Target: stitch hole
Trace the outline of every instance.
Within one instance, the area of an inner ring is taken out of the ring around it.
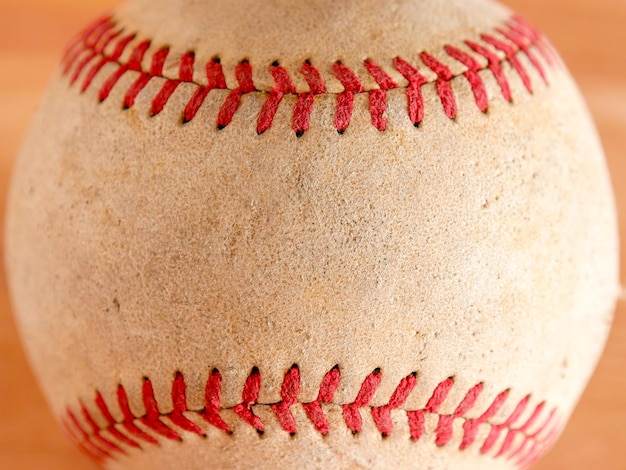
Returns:
[[[304,131],[300,130],[298,131],[296,131],[295,134],[297,138],[301,138],[304,134]]]
[[[276,67],[278,67],[280,65],[278,60],[274,60],[271,64],[271,66]]]

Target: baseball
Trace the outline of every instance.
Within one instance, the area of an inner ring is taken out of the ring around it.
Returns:
[[[7,210],[6,266],[14,311],[29,358],[54,415],[77,447],[106,469],[302,468],[307,469],[516,469],[528,467],[549,450],[563,430],[602,352],[619,292],[617,223],[612,191],[601,145],[578,89],[551,43],[525,19],[491,0],[290,1],[286,0],[131,0],[86,27],[70,42],[29,129],[14,171]]]

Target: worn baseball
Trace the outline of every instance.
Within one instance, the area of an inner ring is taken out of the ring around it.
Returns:
[[[295,1],[283,0],[131,0],[89,26],[72,41],[32,123],[15,168],[7,214],[7,269],[15,313],[30,360],[53,413],[79,449],[107,469],[300,469],[514,469],[528,467],[551,447],[564,428],[603,350],[618,293],[618,241],[613,197],[602,149],[587,110],[567,70],[548,40],[524,19],[490,0]]]

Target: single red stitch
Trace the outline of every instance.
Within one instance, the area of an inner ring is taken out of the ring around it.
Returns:
[[[151,115],[156,116],[162,111],[172,95],[182,82],[193,82],[193,76],[195,57],[195,52],[187,52],[181,56],[179,68],[179,80],[167,80],[163,85],[161,89],[157,94],[152,103],[151,108]]]
[[[380,90],[372,90],[369,95],[370,105],[370,112],[372,120],[372,124],[380,131],[386,130],[387,122],[385,115],[387,108],[387,104],[386,91],[399,87],[388,74],[378,65],[367,59],[364,63],[366,68],[380,87]]]
[[[531,63],[540,75],[540,76],[546,85],[548,82],[546,73],[544,69],[529,47],[533,45],[532,43],[529,44],[528,40],[525,36],[518,33],[512,29],[508,30],[500,27],[495,30],[511,42],[515,44],[528,58]]]
[[[417,441],[424,435],[425,431],[425,418],[423,410],[416,410],[414,411],[408,411],[407,414],[408,418],[411,437],[412,441]]]
[[[452,415],[440,415],[438,425],[435,432],[436,436],[436,445],[443,446],[447,444],[453,437],[453,424],[454,420],[465,415],[469,410],[473,408],[483,389],[482,383],[471,388],[464,398],[454,411]]]
[[[470,41],[466,41],[466,45],[474,51],[488,60],[488,67],[491,71],[499,86],[506,101],[512,102],[512,94],[509,82],[501,66],[499,57],[496,54],[480,44]]]
[[[103,460],[110,459],[114,459],[114,457],[111,453],[106,450],[101,448],[91,441],[91,437],[83,427],[76,417],[72,411],[68,409],[67,413],[76,430],[80,433],[80,441],[83,445],[85,450],[91,455],[92,454],[98,458]]]
[[[119,384],[117,392],[118,403],[124,417],[123,426],[129,433],[137,438],[142,440],[151,444],[158,444],[157,440],[139,428],[135,423],[135,417],[130,409],[128,398],[125,390],[123,386]]]
[[[294,109],[294,115],[292,128],[295,132],[297,137],[301,137],[309,128],[310,117],[313,107],[315,98],[314,97],[315,94],[322,94],[326,93],[326,89],[320,73],[310,62],[305,61],[300,70],[310,88],[309,92],[299,94]]]
[[[242,403],[234,407],[233,410],[245,422],[249,424],[253,427],[260,433],[264,433],[264,426],[260,418],[253,413],[253,406],[256,405],[261,386],[261,378],[260,373],[257,367],[254,367],[246,381],[242,394]]]
[[[407,96],[410,119],[414,126],[418,128],[424,117],[424,105],[423,96],[421,90],[422,86],[427,83],[427,79],[415,68],[401,58],[395,58],[393,61],[395,68],[409,81],[409,85],[407,88]]]
[[[293,365],[284,378],[281,390],[281,402],[280,402],[271,406],[279,422],[283,429],[293,435],[297,430],[295,420],[289,408],[298,402],[298,396],[300,392],[300,372],[297,365]]]
[[[517,56],[518,51],[516,47],[498,39],[488,34],[482,34],[481,39],[495,48],[505,53],[505,55],[508,61],[521,78],[523,84],[529,93],[533,93],[530,77]]]
[[[360,432],[362,428],[362,419],[359,410],[359,408],[368,406],[376,391],[382,379],[382,375],[380,369],[376,369],[369,375],[367,377],[362,384],[357,396],[353,403],[345,405],[342,405],[344,421],[353,434]]]
[[[100,392],[96,392],[96,396],[95,403],[97,407],[100,411],[103,416],[108,423],[108,430],[111,435],[120,441],[132,447],[137,448],[141,448],[139,444],[135,441],[131,439],[121,432],[115,427],[117,423],[112,415],[105,402]]]
[[[123,103],[123,107],[127,109],[133,106],[138,95],[145,87],[153,77],[161,77],[163,72],[164,63],[169,53],[169,49],[163,48],[156,52],[152,57],[150,72],[145,72],[141,74],[129,89],[125,96]]]
[[[100,444],[106,449],[112,452],[118,452],[123,454],[127,454],[124,450],[114,443],[103,437],[97,424],[83,403],[80,403],[81,411],[87,425],[91,428],[92,432],[91,436]]]
[[[420,57],[424,64],[436,73],[438,77],[435,83],[437,92],[441,100],[446,116],[451,119],[455,119],[457,114],[457,102],[450,82],[454,77],[450,69],[431,55],[427,53],[421,53]]]
[[[343,85],[344,91],[337,96],[337,105],[334,123],[337,130],[340,134],[344,133],[350,123],[354,106],[354,94],[363,92],[363,86],[354,72],[340,62],[335,62],[332,67],[332,71],[335,76]]]
[[[146,412],[145,416],[140,419],[143,424],[153,430],[157,433],[171,440],[183,440],[178,433],[163,423],[160,419],[161,413],[159,411],[151,382],[148,378],[145,378],[142,389],[142,396],[144,405]]]
[[[323,435],[328,434],[330,427],[328,420],[321,406],[322,403],[331,403],[341,380],[341,375],[339,367],[337,365],[327,373],[320,384],[319,393],[317,399],[313,402],[303,404],[303,407],[307,415],[319,432]]]
[[[372,416],[377,427],[383,436],[384,437],[390,436],[393,430],[393,425],[391,417],[391,410],[399,408],[405,403],[408,397],[417,384],[416,374],[415,372],[402,380],[392,395],[387,405],[380,407],[376,407],[372,408]]]
[[[479,73],[482,69],[481,65],[475,58],[455,47],[449,45],[445,45],[444,49],[448,55],[465,65],[469,69],[464,74],[472,89],[477,106],[483,112],[487,112],[489,104],[487,92],[483,81]]]
[[[224,421],[219,414],[221,407],[220,408],[221,394],[221,385],[222,377],[220,373],[216,368],[211,373],[207,381],[205,391],[205,407],[204,411],[200,413],[203,418],[212,425],[219,429],[228,433],[232,433],[228,425]]]
[[[326,94],[326,88],[322,77],[320,73],[309,61],[305,61],[302,66],[300,70],[308,84],[310,88],[310,91],[314,94]]]
[[[81,92],[86,91],[96,76],[105,65],[109,63],[118,61],[128,44],[135,38],[135,34],[124,36],[119,39],[115,47],[113,54],[110,56],[103,55],[100,60],[95,63],[88,72],[81,88]]]
[[[257,133],[261,134],[271,127],[275,114],[282,99],[285,94],[296,94],[296,89],[287,71],[276,63],[268,68],[273,77],[276,84],[262,108],[258,119],[257,128]]]
[[[180,372],[177,372],[172,387],[172,401],[174,409],[168,416],[171,421],[177,426],[184,430],[197,434],[201,436],[206,436],[206,433],[198,426],[184,416],[184,413],[188,411],[186,399],[186,385],[183,376]]]
[[[252,71],[250,63],[246,60],[237,65],[235,69],[235,75],[239,85],[229,93],[218,114],[217,125],[218,129],[223,129],[231,122],[234,114],[239,107],[241,100],[243,94],[255,92],[256,91],[252,75]]]
[[[189,51],[181,56],[179,71],[179,76],[181,81],[189,82],[193,82],[194,80],[195,53],[193,51]]]
[[[105,81],[99,92],[99,101],[102,102],[108,97],[113,88],[119,80],[128,70],[139,71],[141,70],[141,63],[146,51],[150,45],[150,41],[144,41],[134,48],[128,63],[119,66],[117,70]]]
[[[210,91],[214,89],[226,89],[226,83],[221,64],[217,58],[208,62],[206,66],[206,73],[208,84],[205,86],[199,86],[187,105],[184,114],[183,122],[189,122],[194,118]]]
[[[436,414],[438,410],[445,400],[446,399],[454,384],[454,378],[449,378],[439,384],[435,389],[431,397],[427,403],[424,410],[428,413]]]
[[[310,121],[310,117],[314,104],[315,98],[312,92],[299,94],[294,109],[294,116],[292,128],[295,132],[297,137],[301,137],[309,128]]]

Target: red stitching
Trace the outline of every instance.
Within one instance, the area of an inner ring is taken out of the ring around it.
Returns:
[[[323,435],[325,435],[330,431],[330,426],[322,408],[321,404],[331,403],[341,380],[341,374],[338,366],[336,366],[326,374],[320,386],[320,390],[317,399],[313,402],[303,404],[305,411],[317,430]]]
[[[118,39],[112,56],[102,55],[96,63],[92,65],[85,78],[81,88],[81,92],[85,92],[89,87],[96,76],[107,63],[118,62],[125,49],[132,40],[135,39],[135,35],[127,35],[120,38],[118,37],[121,32],[121,30],[116,33],[114,33],[108,37],[101,47],[102,52],[109,44],[113,43],[114,39]]]
[[[477,106],[482,112],[486,112],[488,109],[488,95],[483,81],[479,73],[482,68],[479,62],[472,56],[452,46],[447,45],[444,49],[449,56],[462,63],[466,66],[468,70],[464,74],[472,89]]]
[[[424,64],[437,74],[436,89],[443,105],[444,111],[448,118],[455,119],[457,114],[457,105],[455,96],[450,82],[454,77],[449,67],[448,67],[429,54],[421,52],[420,57]]]
[[[175,431],[163,423],[159,418],[164,415],[159,411],[151,382],[149,379],[145,378],[142,389],[142,395],[144,406],[146,410],[146,414],[140,420],[144,425],[159,434],[171,440],[181,440],[180,435]]]
[[[340,134],[344,133],[350,123],[354,105],[354,95],[363,92],[364,88],[356,74],[351,70],[340,62],[334,62],[332,69],[333,73],[344,87],[344,91],[337,96],[337,105],[334,123],[335,127]]]
[[[374,395],[376,390],[382,379],[382,375],[379,369],[376,369],[373,373],[368,376],[362,384],[359,392],[354,402],[353,403],[342,406],[344,419],[348,428],[355,434],[361,431],[362,423],[362,418],[359,411],[359,408],[368,407],[370,402]]]
[[[276,85],[265,102],[259,116],[257,127],[257,133],[261,134],[271,127],[275,114],[282,99],[285,94],[295,94],[296,90],[294,85],[286,70],[276,63],[268,68],[275,81]]]
[[[305,61],[300,71],[309,85],[310,91],[298,94],[298,98],[294,109],[293,128],[297,137],[301,137],[309,128],[310,116],[315,100],[314,95],[327,93],[324,82],[319,72],[309,61]]]
[[[124,417],[122,424],[125,429],[132,435],[139,439],[151,444],[158,444],[158,441],[150,435],[140,429],[135,423],[135,417],[130,409],[127,395],[125,389],[120,385],[117,391],[118,404]]]
[[[174,409],[168,416],[171,421],[177,426],[186,431],[197,434],[201,436],[206,436],[205,432],[198,426],[184,416],[184,413],[188,411],[185,392],[186,392],[186,385],[183,376],[180,372],[177,372],[172,387],[172,401]]]
[[[105,81],[99,93],[99,99],[102,103],[109,95],[114,86],[116,85],[119,80],[128,70],[141,71],[141,63],[146,51],[150,45],[150,41],[144,41],[135,47],[127,64],[120,65],[116,71]]]
[[[289,408],[297,403],[298,403],[298,396],[300,392],[300,374],[298,366],[294,365],[286,374],[281,389],[281,396],[282,400],[278,403],[271,406],[276,415],[279,422],[283,429],[293,435],[297,430],[295,420]]]
[[[387,106],[386,91],[399,87],[386,72],[379,66],[367,59],[364,64],[367,69],[380,87],[380,90],[372,90],[369,95],[370,105],[370,112],[372,120],[372,124],[380,131],[386,130],[387,122],[386,114]]]
[[[169,49],[166,48],[158,50],[153,56],[150,71],[142,73],[131,86],[124,97],[123,103],[123,107],[127,109],[133,106],[138,95],[153,77],[161,77],[164,63],[169,53]]]
[[[376,407],[372,408],[372,415],[376,425],[383,437],[389,436],[393,430],[393,426],[391,418],[391,411],[399,408],[403,406],[410,394],[416,386],[417,382],[416,375],[418,374],[413,373],[401,381],[391,397],[388,404],[380,407]]]
[[[187,52],[181,56],[179,68],[179,79],[173,80],[171,79],[166,81],[154,99],[151,106],[151,112],[152,116],[158,115],[162,110],[178,87],[183,82],[193,82],[193,74],[195,58],[195,52]]]
[[[234,114],[237,110],[240,104],[241,98],[243,94],[250,93],[256,91],[252,76],[252,69],[250,64],[246,59],[235,68],[235,75],[238,81],[239,86],[231,91],[219,112],[217,122],[218,129],[223,129],[231,122]]]
[[[158,115],[182,82],[193,84],[196,88],[181,114],[184,123],[194,120],[211,90],[228,89],[219,58],[212,59],[206,65],[206,84],[194,81],[195,51],[187,51],[181,55],[178,77],[164,76],[163,66],[170,49],[161,47],[152,53],[150,70],[143,70],[142,64],[152,45],[149,40],[140,40],[126,62],[120,61],[125,48],[135,40],[135,35],[122,35],[122,30],[110,16],[94,22],[70,43],[62,60],[62,71],[74,85],[82,76],[81,91],[86,91],[107,63],[117,63],[118,67],[103,83],[98,91],[98,97],[101,102],[106,100],[123,75],[130,71],[140,73],[124,94],[122,105],[126,109],[135,106],[136,99],[153,77],[164,81],[153,99],[150,108],[151,115]],[[505,100],[512,102],[511,87],[503,64],[508,63],[520,77],[527,92],[532,93],[531,77],[518,57],[524,53],[545,84],[550,80],[546,68],[558,63],[558,57],[546,39],[524,19],[515,15],[493,30],[499,37],[486,33],[480,34],[480,40],[464,41],[472,52],[466,52],[451,44],[442,45],[447,56],[465,67],[464,71],[457,75],[433,54],[423,52],[419,55],[425,66],[435,72],[434,84],[447,118],[456,119],[459,105],[451,81],[463,76],[471,87],[477,107],[484,112],[488,110],[489,100],[481,73],[490,69],[500,87]],[[238,86],[230,90],[218,112],[216,125],[219,130],[229,125],[240,106],[244,94],[259,93],[267,95],[256,122],[257,132],[262,134],[271,128],[276,113],[285,95],[295,95],[292,128],[296,136],[301,137],[309,128],[311,114],[315,105],[315,95],[328,94],[321,73],[307,60],[297,72],[307,81],[310,91],[298,92],[288,70],[275,63],[268,67],[276,85],[269,91],[257,89],[252,74],[252,64],[245,59],[234,68]],[[408,81],[405,85],[398,85],[383,68],[368,59],[362,64],[376,83],[377,88],[366,89],[356,72],[340,62],[332,63],[331,72],[343,86],[343,91],[337,93],[334,126],[341,135],[346,131],[352,119],[356,94],[368,93],[371,122],[376,129],[384,131],[388,128],[387,107],[387,91],[397,88],[403,89],[407,96],[407,115],[417,128],[423,120],[425,112],[421,87],[430,82],[416,66],[411,65],[399,56],[393,59],[394,68]],[[472,53],[487,59],[484,66]],[[503,59],[495,51],[504,53]]]
[[[531,81],[529,75],[517,56],[518,49],[512,44],[507,43],[489,34],[482,34],[481,39],[495,48],[505,53],[507,60],[519,75],[527,91],[532,94],[533,92]]]
[[[233,411],[238,415],[247,423],[253,427],[260,433],[264,433],[264,427],[262,422],[259,417],[254,414],[253,407],[256,405],[261,385],[261,377],[258,368],[254,367],[245,384],[242,395],[242,403],[234,407]]]
[[[121,30],[113,30],[111,24],[111,28],[103,29],[98,35],[95,41],[87,46],[88,47],[87,51],[89,52],[78,64],[70,80],[70,84],[74,84],[78,79],[84,68],[95,58],[103,54],[103,52],[107,45],[117,37],[121,32]],[[94,77],[89,75],[89,73],[81,88],[81,92],[85,92]]]
[[[425,77],[414,67],[407,62],[400,58],[394,58],[394,67],[408,80],[409,84],[407,88],[407,97],[409,114],[410,120],[417,128],[424,118],[424,102],[421,87],[428,82]]]
[[[117,406],[123,417],[121,421],[115,419],[101,393],[96,392],[93,407],[78,403],[79,414],[68,407],[61,421],[71,440],[85,453],[100,463],[126,453],[126,447],[141,448],[140,443],[158,445],[157,436],[172,440],[183,440],[179,430],[206,437],[206,430],[189,419],[185,414],[194,413],[202,418],[211,426],[228,433],[233,433],[220,414],[225,409],[220,405],[222,376],[215,368],[208,376],[205,391],[205,408],[200,410],[188,410],[184,377],[180,372],[176,373],[172,382],[171,394],[173,410],[168,413],[160,411],[151,382],[147,377],[143,379],[142,398],[145,411],[142,416],[137,416],[131,411],[125,389],[121,384],[117,392]],[[545,402],[538,403],[529,414],[532,399],[529,395],[517,403],[512,413],[502,422],[494,422],[496,415],[509,399],[510,392],[506,390],[496,396],[479,418],[469,418],[484,390],[482,382],[470,388],[451,414],[443,414],[439,410],[448,399],[455,385],[454,378],[448,378],[437,385],[424,408],[405,410],[412,442],[421,441],[426,435],[426,416],[438,417],[438,423],[433,435],[436,446],[448,446],[453,439],[455,421],[463,420],[463,434],[459,452],[476,445],[479,453],[516,461],[518,465],[527,465],[538,459],[552,444],[560,432],[556,408],[549,410]],[[242,390],[242,402],[232,408],[234,414],[261,434],[265,431],[264,425],[254,411],[255,407],[270,407],[283,430],[293,435],[299,430],[292,408],[301,405],[315,430],[322,435],[328,434],[330,426],[324,410],[324,406],[341,406],[345,426],[355,434],[362,432],[362,413],[369,411],[381,435],[387,437],[393,433],[391,410],[401,410],[418,385],[418,373],[413,373],[401,380],[385,406],[374,406],[370,404],[383,378],[382,370],[376,369],[364,379],[354,401],[343,406],[332,402],[340,383],[341,373],[339,366],[333,367],[324,377],[320,385],[317,400],[307,403],[300,401],[300,368],[294,364],[285,374],[278,404],[258,404],[258,398],[261,386],[261,374],[258,368],[253,368]],[[480,424],[489,426],[490,431],[482,443],[476,443]],[[171,426],[162,421],[164,417],[169,419]],[[528,416],[522,423],[517,424],[523,416]]]
[[[91,26],[87,27],[83,33],[79,34],[70,42],[62,59],[63,69],[64,74],[68,74],[72,66],[80,54],[85,51],[83,44],[93,48],[94,42],[94,35],[98,37],[114,27],[110,17],[104,17],[94,22]]]
[[[221,392],[221,385],[222,377],[218,370],[214,369],[211,373],[207,382],[205,390],[205,409],[200,413],[207,422],[217,428],[228,433],[232,432],[227,424],[223,420],[219,414],[220,410]]]
[[[545,84],[548,83],[546,72],[541,64],[532,52],[529,47],[528,37],[524,33],[526,31],[519,32],[513,29],[496,28],[497,31],[518,47],[519,51],[521,51],[527,56],[531,63],[538,72]]]
[[[501,89],[504,99],[509,102],[512,102],[512,92],[507,78],[503,71],[499,57],[493,52],[487,48],[477,43],[470,41],[466,41],[466,45],[469,47],[475,52],[481,55],[487,59],[489,68]]]
[[[226,83],[221,64],[217,58],[207,63],[206,68],[206,74],[208,85],[204,86],[199,86],[187,105],[185,109],[183,121],[186,123],[193,119],[211,90],[216,89],[226,89]]]
[[[118,440],[131,447],[138,448],[142,447],[134,440],[119,431],[115,426],[116,422],[109,410],[101,394],[97,391],[96,396],[95,403],[97,407],[109,425],[108,429],[111,434]]]
[[[508,27],[529,39],[530,43],[535,45],[538,49],[550,67],[554,65],[559,61],[558,55],[545,38],[527,21],[522,17],[518,15],[514,15],[506,24]]]

